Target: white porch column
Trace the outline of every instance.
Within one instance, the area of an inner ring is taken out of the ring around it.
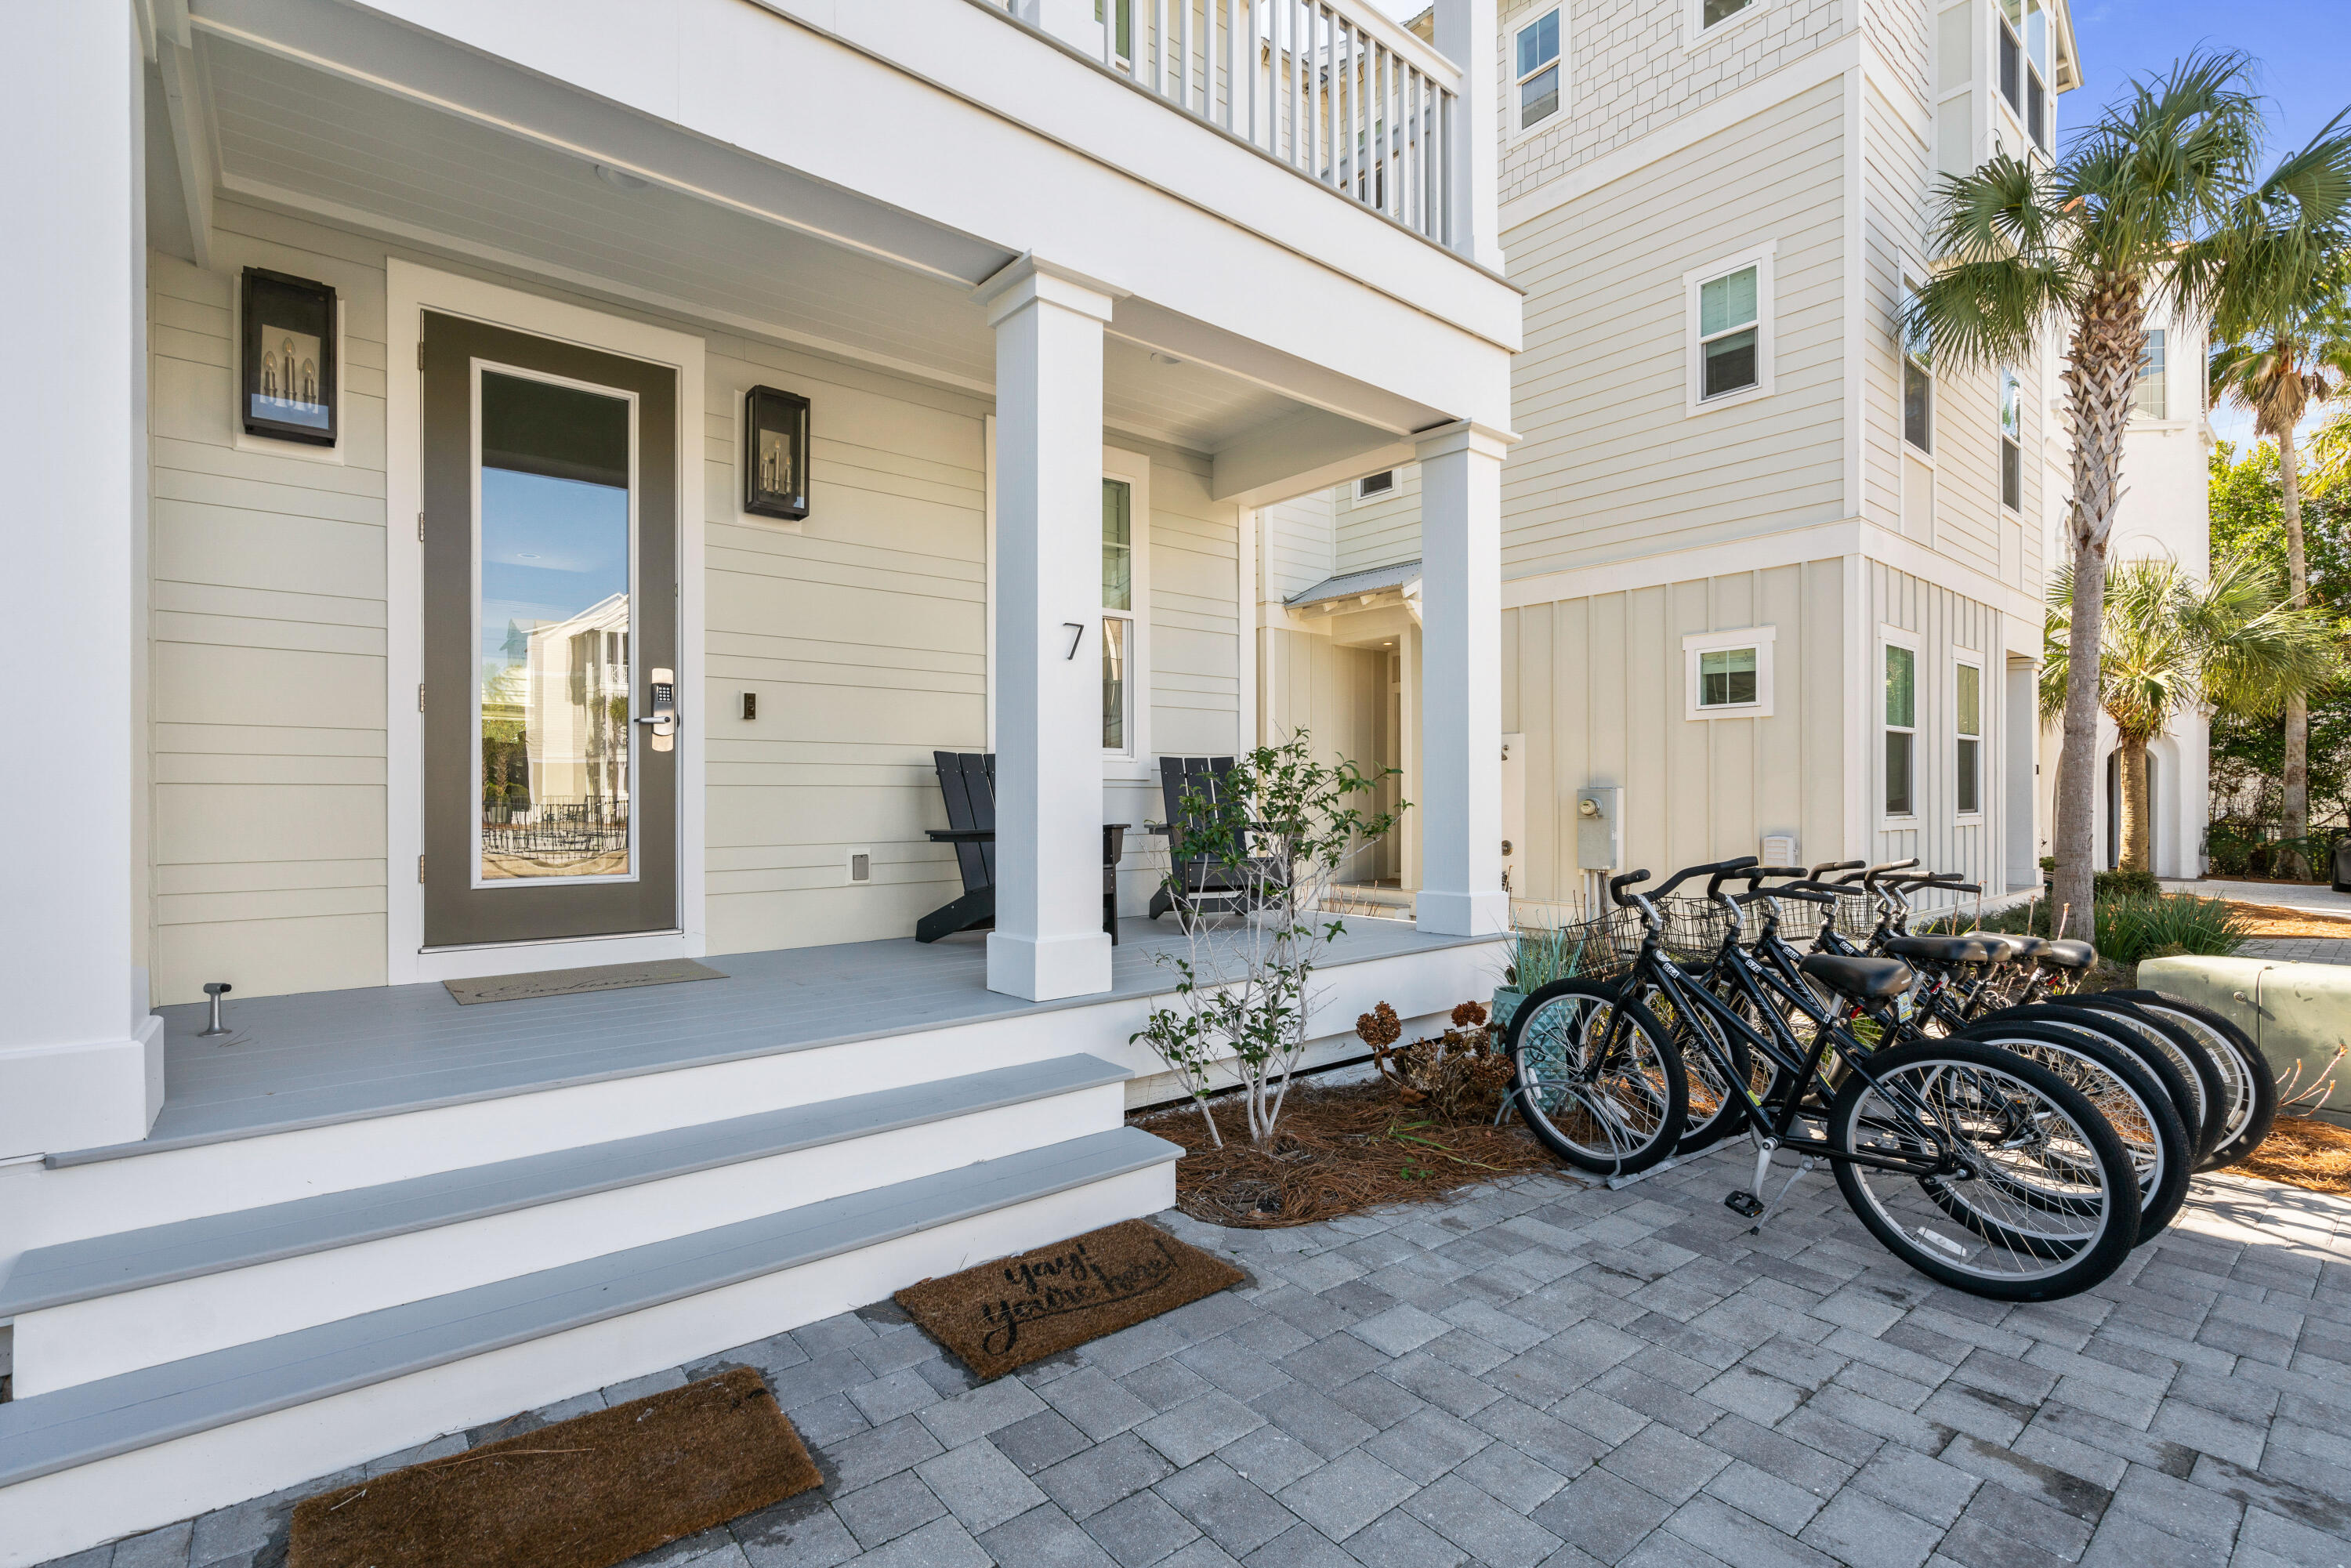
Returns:
[[[11,229],[19,240],[0,251],[0,288],[16,308],[0,372],[0,468],[8,477],[7,558],[12,600],[0,635],[12,684],[11,764],[0,772],[0,817],[12,825],[0,913],[0,1158],[135,1140],[144,1135],[162,1095],[160,1020],[149,1016],[135,875],[143,862],[136,762],[143,755],[141,539],[146,453],[142,152],[143,64],[130,5],[37,5],[18,12],[0,68],[0,138],[16,150]]]
[[[1491,0],[1434,0],[1434,43],[1438,51],[1462,69],[1457,111],[1461,117],[1451,148],[1452,247],[1483,266],[1499,272],[1504,265],[1498,227],[1499,130],[1498,7]]]
[[[1025,256],[979,287],[996,336],[998,534],[994,683],[997,695],[997,911],[987,946],[987,988],[1034,1000],[1102,993],[1111,988],[1111,942],[1102,928],[1101,532],[1102,464],[1102,326],[1112,316],[1113,296],[1101,285]]]
[[[1416,924],[1432,934],[1468,936],[1499,933],[1509,928],[1508,898],[1501,887],[1500,823],[1499,585],[1500,474],[1509,435],[1465,421],[1425,436],[1416,444],[1422,486],[1421,729],[1417,788],[1421,855]]]

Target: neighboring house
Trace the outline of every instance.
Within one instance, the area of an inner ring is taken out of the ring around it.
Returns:
[[[2110,546],[2110,559],[2168,559],[2201,577],[2210,568],[2210,456],[2216,439],[2210,423],[2205,371],[2210,341],[2203,327],[2159,313],[2150,317],[2147,350],[2124,447],[2123,485]],[[2167,735],[2148,745],[2151,868],[2159,877],[2193,878],[2203,873],[2205,832],[2209,821],[2209,716],[2191,707],[2174,716]],[[2120,782],[2113,724],[2101,715],[2095,805],[2095,854],[2101,868],[2118,865],[2121,852]],[[2067,455],[2062,439],[2052,442],[2045,549],[2053,571],[2068,559],[2062,534]],[[2059,728],[2044,729],[2040,800],[2040,854],[2051,854]],[[2050,423],[2057,426],[2053,387]]]
[[[1521,298],[1499,272],[1492,114],[1496,17],[1483,0],[1443,0],[1426,42],[1355,0],[698,0],[585,8],[548,0],[93,0],[27,9],[0,74],[0,115],[22,149],[9,291],[10,632],[28,722],[0,797],[20,831],[5,917],[12,998],[0,1035],[1,1566],[36,1563],[877,1300],[910,1281],[1171,1203],[1173,1147],[1122,1124],[1155,1062],[1129,1040],[1176,977],[1150,961],[1160,758],[1233,755],[1259,736],[1258,536],[1267,509],[1360,474],[1408,465],[1429,525],[1410,624],[1426,704],[1412,816],[1418,923],[1361,923],[1331,955],[1311,1032],[1332,1040],[1381,999],[1421,1023],[1490,987],[1499,928],[1498,617],[1500,482]],[[507,976],[560,991],[588,967],[712,958],[731,978],[460,1008],[441,984]],[[951,841],[934,752],[994,754],[994,841]],[[917,946],[916,918],[992,884],[994,931]],[[1103,825],[1124,822],[1123,948],[1103,928]],[[225,1034],[203,1034],[209,985],[230,985]]]
[[[1502,601],[1505,867],[1517,899],[1573,905],[1592,897],[1603,870],[1673,867],[1745,853],[1805,861],[1918,859],[2009,889],[2033,881],[2034,666],[2040,654],[2045,513],[2063,472],[2030,459],[2053,434],[2046,361],[1984,374],[1946,375],[1896,337],[1899,302],[1925,270],[1934,180],[2002,150],[2047,155],[2056,95],[2079,80],[2064,0],[1511,0],[1499,7],[1502,236],[1510,278],[1527,290],[1525,350],[1513,363],[1515,444],[1505,467]],[[1269,513],[1262,535],[1267,713],[1405,768],[1405,794],[1421,789],[1414,725],[1440,706],[1422,694],[1421,628],[1404,592],[1422,555],[1410,465]]]

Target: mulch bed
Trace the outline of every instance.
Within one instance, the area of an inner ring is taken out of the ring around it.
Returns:
[[[1292,1086],[1270,1145],[1261,1149],[1249,1145],[1245,1108],[1236,1096],[1212,1102],[1226,1147],[1215,1149],[1196,1106],[1187,1105],[1140,1116],[1136,1124],[1187,1150],[1176,1167],[1177,1207],[1196,1218],[1229,1228],[1272,1228],[1302,1225],[1396,1204],[1438,1199],[1458,1187],[1524,1172],[1562,1168],[1513,1118],[1498,1127],[1481,1119],[1447,1124],[1403,1101],[1387,1082],[1326,1086],[1303,1082]]]
[[[1243,1281],[1242,1270],[1137,1218],[949,1276],[923,1281],[896,1293],[894,1299],[923,1329],[957,1355],[983,1381],[1163,1313]]]
[[[2260,938],[2288,937],[2351,938],[2351,920],[2333,918],[2287,907],[2255,904],[2232,900],[2228,902],[2247,925],[2247,935]]]
[[[2351,1197],[2351,1132],[2315,1118],[2280,1116],[2264,1142],[2249,1156],[2236,1165],[2232,1170],[2325,1194]]]
[[[603,1568],[818,1486],[822,1478],[757,1370],[740,1369],[308,1499],[295,1509],[287,1563],[293,1568]]]

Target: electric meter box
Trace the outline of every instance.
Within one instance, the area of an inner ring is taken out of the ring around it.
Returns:
[[[1622,789],[1612,785],[1579,788],[1576,801],[1577,864],[1581,870],[1611,871],[1623,866],[1623,841],[1621,817]]]

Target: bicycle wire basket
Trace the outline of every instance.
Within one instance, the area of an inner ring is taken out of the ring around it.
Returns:
[[[1882,915],[1876,897],[1861,892],[1856,888],[1854,893],[1839,894],[1834,909],[1834,928],[1839,935],[1857,943],[1866,943],[1876,931]]]
[[[1558,926],[1555,939],[1563,952],[1563,975],[1604,983],[1628,973],[1646,936],[1643,920],[1635,908],[1615,908],[1593,918]],[[1663,922],[1660,944],[1667,956],[1686,966],[1702,967],[1713,961],[1729,932],[1729,914],[1719,905],[1706,898],[1671,898],[1655,902]]]

